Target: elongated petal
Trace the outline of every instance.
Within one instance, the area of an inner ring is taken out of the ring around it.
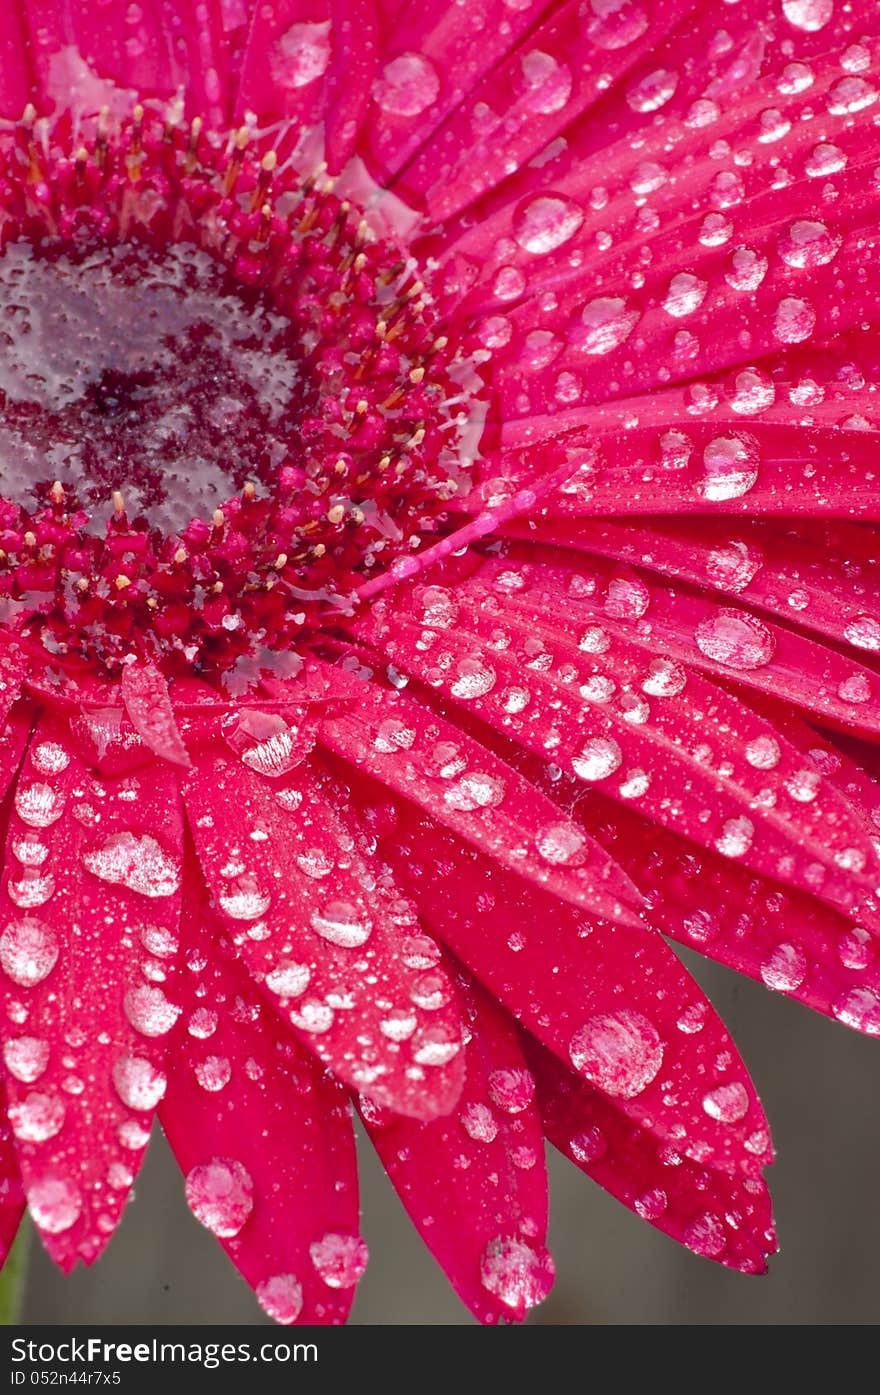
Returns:
[[[383,1163],[420,1234],[466,1306],[484,1323],[522,1317],[544,1296],[552,1280],[552,1265],[544,1248],[547,1222],[547,1186],[541,1123],[534,1102],[534,1082],[524,1060],[514,1024],[477,985],[461,983],[468,1029],[465,1081],[459,1105],[449,1118],[421,1124],[366,1107],[361,1114]]]
[[[190,765],[189,757],[178,730],[166,681],[160,671],[148,665],[130,664],[122,670],[121,689],[126,711],[137,733],[151,750],[161,758],[186,768]]]
[[[745,1068],[716,1013],[656,932],[594,921],[510,875],[403,809],[389,854],[408,883],[428,924],[469,968],[537,1038],[609,1096],[629,1119],[679,1147],[688,1157],[726,1170],[755,1172],[771,1158],[765,1118]],[[693,1033],[678,1026],[682,1018],[700,1026]],[[453,877],[458,893],[452,900],[444,889]]]
[[[4,1264],[16,1235],[24,1212],[25,1205],[24,1194],[12,1132],[6,1112],[4,1099],[0,1121],[0,1268]]]
[[[26,705],[22,704],[11,711],[0,731],[0,799],[5,797],[18,771],[26,749],[32,725],[32,715]]]
[[[642,614],[643,582],[625,582],[608,607],[561,591],[561,575],[541,603],[542,570],[534,573],[534,592],[507,600],[503,588],[525,579],[521,571],[501,563],[498,590],[459,587],[453,606],[457,622],[438,630],[403,619],[405,598],[396,597],[392,622],[383,624],[377,607],[363,631],[403,669],[420,678],[532,752],[623,801],[635,801],[646,814],[679,833],[779,879],[805,888],[848,914],[864,911],[875,881],[876,853],[861,818],[812,770],[804,771],[801,752],[790,749],[777,728],[725,691],[678,666],[638,633],[633,646],[618,613]],[[478,692],[462,692],[459,676],[479,652],[490,678]],[[439,613],[437,588],[428,588],[413,605],[427,620]],[[766,740],[775,742],[780,756],[771,770],[754,754]],[[750,629],[745,617],[740,643],[759,644],[763,631]],[[689,797],[669,799],[669,791],[685,782]]]
[[[441,970],[434,971],[437,1000],[420,992],[424,953],[431,954],[430,945],[410,954],[407,942],[421,936],[411,903],[398,893],[379,862],[362,846],[356,826],[330,782],[302,765],[289,782],[269,781],[243,762],[211,754],[201,758],[185,789],[187,810],[200,861],[221,917],[255,980],[277,1004],[302,1041],[344,1081],[382,1104],[422,1119],[449,1112],[459,1095],[463,1073],[460,1024],[453,987]]]
[[[46,719],[37,727],[19,778],[7,836],[0,944],[2,975],[4,1055],[10,1116],[31,1213],[50,1255],[64,1268],[96,1259],[114,1231],[146,1145],[151,1117],[164,1088],[167,1035],[178,1013],[169,977],[177,944],[182,864],[182,823],[176,786],[165,765],[117,778],[93,774],[81,763],[65,725]]]
[[[320,741],[355,767],[369,773],[508,868],[576,905],[586,906],[612,920],[632,923],[638,899],[628,881],[590,838],[576,831],[570,858],[549,856],[541,849],[551,840],[567,839],[567,818],[523,776],[459,727],[413,701],[370,683],[356,684],[357,706],[339,716],[329,715],[322,724]],[[482,691],[493,671],[477,651],[462,665],[461,684],[468,691]]]
[[[283,1022],[259,995],[218,920],[202,898],[197,871],[189,877],[181,946],[188,966],[180,999],[183,1010],[173,1045],[173,1067],[160,1112],[162,1125],[186,1179],[186,1197],[197,1219],[215,1234],[268,1313],[281,1323],[340,1323],[346,1319],[367,1256],[359,1231],[357,1171],[349,1104],[344,1091],[289,1036]]]
[[[527,1044],[527,1058],[537,1080],[537,1096],[545,1131],[549,1140],[576,1165],[640,1217],[700,1255],[749,1274],[766,1271],[766,1257],[777,1250],[768,1190],[761,1178],[733,1176],[708,1169],[682,1155],[672,1144],[661,1145],[649,1129],[639,1128],[598,1091],[565,1067],[535,1041]]]

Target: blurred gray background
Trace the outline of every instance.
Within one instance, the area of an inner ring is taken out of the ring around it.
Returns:
[[[557,1287],[530,1321],[544,1324],[873,1323],[880,1320],[880,1207],[876,1203],[880,1158],[880,1041],[865,1039],[743,979],[686,954],[688,965],[706,988],[736,1038],[764,1100],[780,1157],[770,1176],[782,1248],[766,1278],[745,1278],[691,1255],[630,1214],[557,1154],[551,1153],[551,1243],[558,1269]],[[33,1323],[268,1323],[216,1242],[190,1216],[183,1199],[181,1181],[162,1139],[156,1136],[123,1225],[97,1268],[62,1278],[34,1246],[24,1320]],[[364,1228],[372,1260],[360,1289],[352,1320],[361,1324],[471,1322],[419,1240],[367,1145],[361,1149]]]

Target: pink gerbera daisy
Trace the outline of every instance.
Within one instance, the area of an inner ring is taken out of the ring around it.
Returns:
[[[6,821],[0,940],[5,1107],[0,1228],[7,1247],[26,1203],[48,1251],[62,1268],[95,1261],[117,1226],[156,1113],[182,1168],[189,1203],[279,1322],[341,1322],[362,1272],[352,1101],[416,1225],[467,1306],[484,1322],[521,1317],[550,1290],[543,1137],[646,1220],[709,1259],[758,1273],[775,1244],[763,1169],[773,1156],[763,1110],[725,1027],[662,937],[667,935],[869,1034],[880,1035],[876,742],[880,729],[875,388],[880,17],[872,0],[474,0],[450,6],[385,0],[5,1],[0,28],[0,696]]]

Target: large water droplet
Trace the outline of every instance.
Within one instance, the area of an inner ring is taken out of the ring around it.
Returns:
[[[746,612],[722,609],[700,622],[695,631],[695,642],[701,653],[714,662],[739,670],[753,670],[769,663],[775,651],[775,641],[772,633],[761,621]]]
[[[57,937],[51,927],[34,917],[26,917],[20,920],[8,923],[0,936],[0,964],[9,978],[21,987],[32,987],[44,980],[51,972],[58,960],[59,952]]]
[[[592,782],[604,779],[618,769],[622,761],[621,748],[613,738],[601,737],[593,737],[585,743],[580,754],[572,759],[572,766],[576,774],[585,781]]]
[[[69,1178],[48,1176],[32,1184],[27,1193],[29,1209],[35,1224],[47,1233],[52,1235],[64,1233],[74,1225],[82,1211],[82,1197],[78,1186]]]
[[[145,1058],[133,1056],[122,1056],[115,1062],[112,1073],[114,1085],[122,1102],[132,1109],[143,1111],[153,1110],[164,1096],[167,1086],[167,1079],[164,1073]]]
[[[294,1274],[288,1273],[269,1277],[256,1285],[255,1293],[259,1304],[269,1316],[282,1325],[290,1325],[296,1322],[301,1313],[303,1305],[303,1293],[301,1284]]]
[[[321,910],[313,910],[310,920],[311,927],[326,940],[341,947],[350,948],[358,947],[366,943],[372,931],[372,922],[363,909],[350,902],[342,900],[333,900]]]
[[[569,199],[558,195],[542,195],[531,198],[519,205],[514,214],[513,230],[516,240],[525,251],[535,254],[545,254],[568,242],[579,229],[583,221],[583,213],[579,206]]]
[[[551,1255],[544,1249],[537,1250],[523,1241],[512,1237],[498,1236],[487,1245],[482,1256],[480,1267],[481,1281],[485,1289],[507,1307],[518,1312],[524,1312],[534,1307],[545,1299],[553,1285],[555,1271]]]
[[[121,885],[138,894],[148,898],[159,898],[173,895],[180,887],[181,871],[179,860],[167,854],[153,836],[124,832],[110,836],[101,847],[85,854],[83,860],[87,870],[100,879],[114,885]]]
[[[210,1231],[221,1238],[231,1238],[239,1233],[250,1216],[254,1203],[254,1190],[252,1178],[242,1163],[232,1159],[217,1157],[196,1166],[186,1176],[185,1193],[187,1202],[196,1218]]]
[[[369,1255],[365,1241],[359,1236],[335,1233],[328,1233],[310,1245],[310,1256],[313,1264],[322,1281],[329,1287],[335,1289],[347,1289],[359,1282],[367,1267]]]
[[[640,1094],[655,1078],[662,1064],[664,1049],[660,1036],[653,1024],[640,1013],[630,1009],[622,1009],[612,1013],[601,1013],[590,1018],[571,1038],[569,1049],[574,1067],[600,1089],[611,1096],[628,1099]]]

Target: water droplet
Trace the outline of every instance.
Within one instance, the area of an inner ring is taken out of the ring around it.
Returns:
[[[418,53],[410,52],[400,55],[388,62],[373,87],[373,97],[384,110],[396,116],[411,117],[419,115],[435,102],[440,90],[440,81],[436,70],[430,61]]]
[[[613,738],[595,737],[585,743],[579,756],[572,758],[572,766],[576,774],[585,781],[592,782],[604,779],[617,770],[622,762],[621,748]]]
[[[301,1284],[294,1274],[287,1273],[269,1277],[256,1285],[255,1294],[260,1305],[269,1316],[282,1325],[290,1325],[296,1322],[303,1308],[303,1293]]]
[[[850,1027],[871,1036],[880,1036],[880,1000],[869,988],[855,988],[841,995],[833,1004],[832,1010],[837,1020]]]
[[[70,755],[60,744],[52,742],[41,742],[30,750],[30,760],[35,770],[44,775],[59,774],[66,770],[70,762]]]
[[[134,1029],[147,1037],[154,1038],[167,1034],[174,1025],[182,1009],[168,1001],[162,989],[155,987],[140,986],[127,991],[124,1000],[124,1011],[129,1022]]]
[[[754,835],[754,824],[744,815],[725,820],[721,832],[715,841],[715,847],[722,855],[732,858],[737,858],[745,855],[751,847]]]
[[[214,1234],[221,1238],[231,1238],[239,1233],[250,1216],[254,1203],[252,1177],[239,1161],[216,1156],[208,1162],[195,1166],[187,1175],[185,1185],[186,1200],[195,1217]]]
[[[799,220],[793,223],[781,239],[779,245],[780,256],[787,265],[798,268],[813,268],[827,264],[837,255],[841,244],[841,238],[831,234],[825,224],[817,221]]]
[[[708,552],[705,565],[706,575],[711,584],[721,589],[738,593],[748,586],[763,566],[763,556],[745,542],[731,541],[723,545],[713,548]]]
[[[458,1054],[461,1048],[461,1042],[458,1036],[452,1034],[453,1029],[443,1024],[435,1024],[421,1029],[413,1040],[413,1058],[418,1064],[438,1067],[446,1064]]]
[[[757,618],[745,612],[721,609],[699,623],[695,632],[695,642],[701,653],[712,661],[737,670],[753,670],[769,663],[775,651],[775,642],[772,632]]]
[[[669,659],[659,658],[651,661],[647,675],[642,684],[642,690],[652,696],[667,697],[675,696],[683,690],[687,682],[687,675],[683,666]]]
[[[63,1100],[59,1096],[36,1092],[31,1092],[23,1100],[11,1103],[8,1108],[9,1119],[16,1138],[21,1141],[36,1143],[44,1142],[58,1134],[63,1126],[66,1111]]]
[[[494,670],[479,657],[475,656],[460,661],[456,670],[456,675],[450,686],[450,691],[454,697],[466,700],[476,699],[491,691],[495,685],[497,676]]]
[[[533,254],[545,254],[561,246],[572,238],[583,223],[583,212],[572,200],[560,196],[547,194],[530,198],[518,206],[513,216],[513,233],[518,243],[524,250]]]
[[[167,1085],[167,1079],[164,1073],[145,1058],[133,1056],[122,1056],[114,1064],[112,1073],[114,1085],[122,1102],[132,1109],[143,1111],[152,1111],[164,1096]]]
[[[701,306],[708,289],[707,283],[690,273],[682,272],[672,278],[662,308],[673,318],[683,318],[693,313]]]
[[[833,14],[834,0],[782,0],[783,13],[790,23],[797,28],[809,32],[815,32],[827,25]]]
[[[469,812],[482,808],[494,807],[503,802],[507,785],[502,779],[479,772],[469,772],[444,791],[444,802],[453,809],[464,812]]]
[[[498,1133],[498,1124],[490,1108],[484,1104],[473,1102],[465,1105],[461,1110],[460,1117],[462,1126],[470,1138],[477,1142],[489,1144],[494,1141]]]
[[[774,319],[774,331],[780,342],[787,344],[800,343],[808,339],[815,328],[816,316],[813,308],[805,299],[794,297],[785,297],[779,302]]]
[[[15,794],[15,809],[22,821],[32,828],[46,828],[54,824],[62,815],[65,805],[65,796],[49,784],[36,782],[26,785],[19,785]]]
[[[50,1050],[48,1042],[42,1039],[30,1036],[24,1036],[17,1038],[10,1038],[4,1043],[3,1050],[4,1062],[10,1074],[23,1083],[34,1083],[44,1072],[49,1062]]]
[[[614,577],[609,582],[602,608],[609,617],[623,619],[638,619],[646,612],[650,604],[650,594],[646,585],[638,577]]]
[[[703,1096],[702,1105],[704,1112],[716,1121],[730,1124],[741,1120],[748,1111],[750,1102],[748,1092],[741,1082],[729,1082],[716,1087]]]
[[[259,920],[271,906],[272,895],[261,891],[252,877],[244,875],[237,879],[234,890],[218,897],[221,908],[231,919],[249,922]]]
[[[601,1013],[590,1018],[572,1037],[569,1046],[571,1059],[576,1069],[597,1087],[615,1098],[630,1099],[641,1093],[655,1078],[662,1064],[664,1048],[659,1034],[651,1022],[640,1013],[628,1008],[611,1013]]]
[[[844,637],[854,646],[863,650],[874,651],[880,650],[880,620],[873,616],[865,614],[857,616],[845,626]]]
[[[807,971],[807,962],[805,954],[799,946],[789,943],[784,943],[775,947],[761,964],[761,977],[767,987],[778,992],[791,992],[797,989],[804,981]]]
[[[34,917],[26,917],[18,921],[9,922],[0,936],[0,964],[9,978],[21,987],[32,987],[44,980],[51,972],[59,958],[59,947],[55,932],[46,924]]]
[[[727,1247],[727,1239],[722,1221],[715,1215],[707,1212],[696,1217],[688,1223],[684,1231],[684,1243],[695,1253],[708,1258],[718,1258]]]
[[[506,1307],[518,1312],[529,1310],[544,1300],[552,1287],[555,1275],[552,1258],[544,1248],[537,1250],[521,1240],[511,1237],[499,1236],[488,1243],[481,1258],[480,1270],[482,1286]]]
[[[33,1184],[28,1190],[27,1197],[31,1215],[36,1225],[51,1235],[64,1233],[74,1225],[82,1211],[82,1196],[76,1184],[69,1178],[48,1176]]]
[[[757,482],[759,458],[757,444],[751,437],[718,437],[708,443],[703,452],[705,479],[699,487],[701,495],[714,503],[744,496]]]
[[[208,1092],[214,1093],[223,1090],[231,1079],[232,1071],[231,1063],[227,1057],[212,1055],[194,1065],[194,1074],[199,1085]]]
[[[572,88],[572,75],[570,69],[550,54],[534,49],[520,59],[523,75],[529,90],[525,96],[529,106],[537,114],[551,114],[561,110],[569,100]]]
[[[545,861],[555,865],[569,865],[580,860],[585,844],[585,838],[574,825],[559,823],[545,828],[538,838],[537,843],[538,852]]]
[[[535,1079],[531,1072],[521,1066],[492,1071],[488,1078],[488,1089],[490,1101],[497,1109],[512,1115],[520,1113],[532,1102],[535,1092]]]
[[[366,943],[372,931],[372,922],[363,909],[350,902],[335,899],[321,910],[315,910],[312,914],[310,920],[311,927],[326,940],[341,947],[350,948],[358,947]]]
[[[745,750],[746,761],[756,769],[773,769],[778,763],[781,756],[781,750],[776,739],[768,735],[761,735],[749,742]]]
[[[675,92],[678,82],[677,73],[667,69],[658,69],[644,76],[631,86],[627,94],[627,103],[635,112],[648,113],[659,109],[668,102]]]
[[[275,969],[267,973],[265,981],[267,986],[273,993],[285,998],[299,997],[307,988],[311,978],[311,971],[307,966],[291,960],[282,960]]]
[[[624,299],[613,297],[598,297],[584,307],[581,317],[583,328],[574,332],[572,338],[576,347],[590,356],[600,356],[610,353],[628,338],[638,319],[638,313],[627,309]]]
[[[310,1256],[313,1264],[322,1281],[329,1287],[335,1289],[347,1289],[359,1282],[367,1267],[369,1255],[367,1245],[361,1237],[336,1233],[328,1233],[310,1245]]]
[[[166,854],[153,836],[124,832],[110,836],[100,848],[84,854],[83,860],[87,870],[100,879],[114,885],[121,885],[138,894],[148,898],[158,898],[174,895],[181,883],[180,861]]]
[[[330,21],[294,23],[279,39],[271,61],[272,75],[281,87],[292,90],[307,86],[323,75],[328,66],[331,54]]]

